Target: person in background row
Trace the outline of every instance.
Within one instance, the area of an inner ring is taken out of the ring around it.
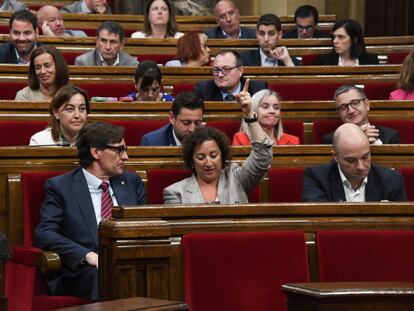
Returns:
[[[179,38],[184,34],[177,31],[177,25],[175,17],[175,8],[170,0],[149,0],[146,7],[144,17],[144,30],[135,32],[131,36],[131,38]]]
[[[96,48],[92,51],[79,55],[75,60],[75,65],[82,66],[132,66],[136,67],[138,63],[137,57],[133,57],[122,51],[125,44],[125,35],[124,30],[117,22],[111,21],[106,21],[101,24],[97,30],[96,43]]]
[[[207,44],[207,36],[204,34],[191,31],[185,34],[185,35],[178,39],[177,48],[177,52],[176,59],[167,62],[164,66],[200,66],[209,65],[210,61],[210,50]]]
[[[240,14],[238,9],[234,3],[230,0],[219,0],[216,4],[214,9],[214,13],[218,26],[214,28],[206,30],[205,33],[208,38],[225,39],[223,38],[234,39],[255,39],[256,35],[254,30],[249,28],[240,27]]]
[[[61,12],[64,13],[76,13],[97,14],[112,14],[111,10],[108,4],[107,5],[107,0],[80,0],[72,3],[61,8]]]
[[[225,204],[248,203],[248,193],[256,186],[271,167],[272,157],[272,147],[251,109],[251,97],[247,91],[249,86],[248,80],[237,98],[243,112],[245,120],[249,127],[252,141],[252,148],[249,156],[241,166],[236,163],[230,163],[230,143],[225,134],[214,128],[201,128],[188,135],[184,140],[182,150],[183,160],[193,172],[192,176],[165,188],[163,193],[165,204],[177,204],[220,203]]]
[[[27,10],[20,10],[15,12],[10,16],[9,23],[9,29],[10,37],[9,41],[0,45],[0,63],[19,64],[28,64],[30,60],[30,54],[35,48],[41,44],[37,42],[38,37],[37,24],[37,18],[34,14]]]
[[[62,55],[54,46],[42,45],[34,50],[31,54],[28,79],[28,86],[17,92],[15,99],[17,101],[50,101],[57,91],[63,86],[69,83],[69,70],[66,61]]]
[[[295,145],[300,144],[299,138],[295,136],[285,133],[283,128],[281,114],[281,99],[278,93],[268,89],[264,89],[253,95],[251,103],[251,109],[257,121],[269,139],[270,143],[273,145]],[[243,119],[242,119],[240,131],[234,135],[232,145],[251,145],[252,137],[248,123]]]
[[[195,92],[182,92],[177,95],[173,101],[171,109],[169,113],[169,123],[159,129],[146,134],[141,138],[141,146],[181,146],[184,138],[202,126],[204,111],[204,102]]]
[[[310,5],[302,5],[296,9],[294,16],[295,19],[296,29],[284,33],[283,36],[284,39],[296,39],[319,38],[330,38],[330,34],[326,32],[318,30],[317,26],[319,19],[318,12],[316,8]]]
[[[279,17],[273,14],[264,14],[258,19],[257,25],[256,36],[259,44],[259,48],[254,50],[245,51],[241,53],[241,56],[244,66],[291,66],[300,65],[300,61],[298,59],[290,57],[287,48],[284,46],[278,46],[283,34],[281,26],[281,22]]]
[[[173,97],[169,94],[162,92],[162,74],[160,69],[157,64],[153,61],[149,60],[144,61],[139,63],[136,69],[135,76],[135,87],[136,91],[125,96],[130,98],[134,101],[172,101]]]
[[[332,30],[332,43],[335,50],[330,54],[318,55],[316,61],[316,65],[327,65],[350,66],[380,64],[377,55],[366,52],[365,42],[361,26],[357,21],[350,19],[344,19],[336,22]]]
[[[145,204],[146,200],[143,183],[136,172],[128,172],[124,170],[125,163],[128,159],[127,149],[124,137],[124,129],[105,122],[94,122],[82,128],[79,133],[76,144],[78,153],[80,167],[68,173],[48,179],[45,184],[45,199],[40,211],[40,219],[35,231],[35,246],[57,252],[62,262],[62,267],[57,273],[47,279],[47,283],[50,293],[54,295],[66,295],[84,297],[93,302],[98,301],[98,274],[99,260],[98,249],[99,245],[98,228],[100,222],[112,218],[112,206],[121,206]]]
[[[366,135],[370,143],[375,145],[388,144],[400,144],[400,136],[398,131],[393,129],[382,126],[376,126],[369,123],[368,116],[370,105],[369,101],[363,89],[360,88],[353,85],[343,85],[336,90],[334,97],[334,104],[339,116],[343,123],[352,123],[359,126]],[[333,133],[329,133],[323,136],[324,143],[329,144],[333,143]]]
[[[0,0],[0,12],[7,12],[9,11],[14,12],[20,10],[26,10],[28,9],[27,6],[19,1],[11,0]]]
[[[233,50],[223,50],[217,54],[214,60],[212,70],[213,80],[201,81],[196,84],[195,89],[205,101],[233,101],[243,88],[246,80],[243,77],[243,70],[242,61],[239,53]],[[258,80],[256,81],[250,81],[249,88],[248,90],[251,95],[261,90],[267,88],[267,82]]]
[[[56,37],[66,36],[87,37],[86,33],[80,30],[66,30],[64,25],[64,21],[61,12],[56,7],[49,5],[45,5],[40,8],[37,12],[38,24],[39,28],[41,28],[44,36],[58,36]]]
[[[397,90],[390,93],[389,100],[414,100],[414,51],[411,51],[405,58],[403,64],[400,74],[399,80],[397,86]]]
[[[335,132],[333,140],[333,147],[332,152],[333,160],[326,164],[306,168],[304,172],[302,199],[306,202],[358,202],[381,201],[407,201],[407,197],[404,189],[404,180],[400,173],[394,170],[371,164],[370,144],[367,137],[360,127],[354,124],[347,123],[340,126]]]
[[[75,85],[68,85],[61,87],[56,93],[49,106],[49,124],[47,128],[33,135],[30,139],[30,146],[54,145],[71,146],[75,144],[77,136],[81,128],[85,126],[87,122],[87,116],[90,112],[90,106],[87,93]]]

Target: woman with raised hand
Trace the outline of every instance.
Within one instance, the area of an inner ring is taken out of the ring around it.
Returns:
[[[183,159],[186,164],[193,172],[192,176],[174,184],[164,189],[164,203],[169,204],[221,203],[223,204],[248,203],[248,194],[260,181],[270,168],[272,160],[272,147],[251,109],[251,98],[248,91],[249,80],[247,80],[243,89],[237,97],[252,136],[252,149],[249,156],[242,165],[230,162],[229,141],[225,134],[214,128],[201,128],[186,136],[183,143]]]

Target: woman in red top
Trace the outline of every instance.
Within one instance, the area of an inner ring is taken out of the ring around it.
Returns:
[[[269,138],[273,145],[277,145],[300,144],[299,137],[285,133],[284,134],[281,117],[281,99],[278,93],[268,89],[264,89],[253,95],[251,104],[252,110],[257,117],[258,121],[262,128]],[[240,131],[234,135],[232,145],[251,145],[249,127],[243,118],[241,125]]]

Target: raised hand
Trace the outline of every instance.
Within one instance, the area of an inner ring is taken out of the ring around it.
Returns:
[[[379,131],[375,126],[371,125],[369,123],[361,126],[360,125],[361,130],[365,133],[368,138],[370,144],[375,143],[375,142],[379,137]]]
[[[270,51],[270,55],[271,57],[281,61],[286,65],[284,66],[294,66],[294,64],[290,56],[286,47],[284,46],[280,46]]]
[[[250,79],[247,79],[241,92],[237,95],[236,94],[236,99],[240,105],[241,109],[243,112],[245,117],[248,118],[252,118],[253,114],[251,110],[251,96],[249,92],[248,93]]]
[[[42,29],[42,31],[43,35],[48,36],[55,36],[55,35],[50,28],[47,21],[45,20],[44,20],[41,27]]]

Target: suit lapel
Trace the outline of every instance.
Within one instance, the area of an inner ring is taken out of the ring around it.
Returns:
[[[111,186],[119,206],[124,205],[133,204],[133,202],[129,197],[129,192],[127,188],[127,183],[123,175],[121,175],[110,179],[110,184]]]
[[[194,174],[188,179],[188,180],[185,186],[183,196],[183,202],[200,203],[204,203],[204,200],[200,189],[198,183]]]
[[[85,178],[81,168],[80,168],[74,173],[72,187],[74,194],[75,199],[77,202],[82,215],[87,225],[91,235],[97,246],[98,246],[98,234],[96,218],[92,201],[88,186]]]
[[[219,178],[218,189],[218,200],[219,202],[223,202],[236,203],[230,201],[230,196],[229,198],[230,191],[226,191],[228,188],[228,178],[226,178],[224,170],[222,170]]]
[[[345,202],[346,200],[345,193],[337,165],[335,162],[332,165],[332,167],[330,175],[330,187],[331,195],[333,199],[332,201],[337,202]]]
[[[263,64],[261,62],[260,48],[258,49],[257,49],[253,55],[253,64],[258,64],[258,66],[262,66]]]
[[[369,173],[368,176],[368,181],[366,185],[365,196],[365,201],[380,201],[381,199],[381,188],[378,184],[378,180],[377,180],[375,172],[375,169],[372,165]]]

